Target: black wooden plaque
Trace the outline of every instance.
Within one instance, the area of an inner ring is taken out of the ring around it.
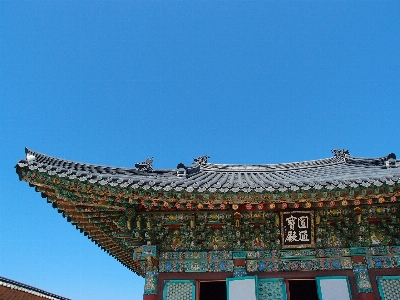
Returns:
[[[290,212],[281,212],[281,228],[282,244],[282,248],[301,248],[314,247],[314,215],[313,211],[292,211]]]

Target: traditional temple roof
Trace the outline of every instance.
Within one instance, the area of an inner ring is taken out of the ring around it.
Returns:
[[[32,300],[46,299],[55,300],[69,300],[69,299],[50,293],[28,285],[12,280],[5,278],[0,276],[0,299],[5,300],[19,300],[17,299]]]
[[[132,255],[134,249],[149,240],[154,240],[155,236],[146,236],[145,232],[172,222],[168,217],[185,210],[202,212],[215,210],[226,211],[240,209],[252,209],[253,205],[260,210],[309,208],[320,209],[324,207],[370,205],[374,203],[397,202],[400,195],[400,162],[393,153],[379,158],[361,158],[351,156],[347,150],[333,150],[333,157],[324,159],[294,163],[259,165],[208,164],[208,156],[197,157],[191,166],[186,166],[180,162],[176,168],[165,170],[153,169],[152,158],[136,164],[134,168],[122,168],[80,163],[52,157],[26,149],[26,158],[19,161],[15,167],[20,179],[26,181],[50,203],[79,230],[100,247],[137,274],[144,276],[141,260]],[[154,219],[142,214],[155,213]]]
[[[27,158],[19,161],[17,167],[25,167],[61,177],[103,185],[137,188],[168,191],[207,192],[237,193],[242,192],[278,192],[305,190],[318,190],[325,189],[332,190],[336,188],[380,186],[383,184],[392,185],[400,180],[400,162],[393,153],[379,158],[363,158],[351,156],[347,150],[341,150],[333,149],[334,156],[330,158],[309,161],[290,163],[257,165],[214,164],[207,162],[209,156],[203,156],[195,159],[192,166],[186,166],[180,163],[176,169],[162,170],[152,169],[153,158],[136,164],[136,168],[120,168],[74,162],[49,156],[30,150],[26,149]]]

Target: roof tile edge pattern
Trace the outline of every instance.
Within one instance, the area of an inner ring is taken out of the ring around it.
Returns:
[[[243,192],[279,192],[306,190],[312,189],[320,190],[325,188],[329,190],[339,188],[386,184],[391,185],[400,180],[400,162],[393,153],[379,158],[362,158],[350,156],[347,150],[332,149],[335,157],[324,159],[292,163],[265,165],[230,165],[212,164],[207,162],[208,156],[200,157],[194,160],[194,165],[189,168],[180,163],[177,169],[161,170],[154,170],[151,165],[152,159],[135,165],[140,168],[122,168],[80,163],[56,158],[26,149],[27,158],[18,162],[17,167],[29,167],[29,169],[71,179],[77,179],[82,182],[99,183],[100,185],[119,186],[123,188],[130,187],[136,189],[141,188],[145,190],[165,191],[208,192],[236,193]],[[144,162],[148,164],[143,167]],[[182,173],[183,169],[187,170]]]
[[[68,298],[62,297],[45,291],[25,284],[9,279],[0,276],[0,286],[4,286],[5,287],[23,292],[25,292],[33,295],[47,299],[54,300],[71,300]]]

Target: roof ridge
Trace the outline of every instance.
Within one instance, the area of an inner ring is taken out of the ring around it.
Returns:
[[[329,157],[331,158],[326,158],[313,160],[293,162],[280,163],[264,164],[224,164],[206,163],[208,164],[201,169],[206,171],[208,166],[225,167],[242,167],[254,170],[254,167],[260,167],[260,170],[265,170],[266,167],[271,167],[270,171],[271,170],[276,170],[283,169],[281,170],[295,169],[300,168],[296,166],[300,166],[302,168],[306,168],[324,166],[340,164],[346,162],[344,158],[340,157]],[[272,168],[274,167],[282,167],[280,168]]]
[[[289,169],[287,167],[292,167],[297,168],[298,166],[303,167],[309,167],[347,163],[365,165],[369,162],[373,165],[378,165],[379,162],[383,165],[390,155],[394,155],[393,153],[386,156],[368,158],[370,157],[359,157],[350,155],[347,150],[333,149],[334,156],[326,158],[312,160],[289,162],[280,163],[262,164],[225,164],[211,163],[207,162],[208,156],[203,156],[196,159],[193,165],[198,165],[202,170],[206,170],[214,166],[220,169],[220,167],[246,167],[249,169],[256,167],[264,168],[267,167],[280,167],[283,169]],[[141,171],[141,168],[111,166],[107,165],[79,162],[56,157],[45,154],[26,148],[25,149],[27,156],[27,161],[29,161],[28,155],[40,162],[40,158],[53,160],[52,163],[59,162],[70,163],[76,165],[108,169],[125,170],[134,170]],[[152,170],[148,170],[149,173],[162,171],[167,172],[175,169],[151,169]],[[200,164],[197,160],[202,162]],[[395,159],[396,162],[400,161]],[[151,158],[151,164],[153,159]]]
[[[118,186],[125,188],[129,187],[135,189],[140,188],[144,190],[152,189],[156,191],[162,190],[167,191],[171,190],[192,192],[196,189],[199,193],[207,190],[211,192],[219,191],[224,193],[230,191],[236,193],[240,191],[246,192],[255,191],[282,192],[289,189],[293,191],[314,189],[318,190],[350,187],[354,188],[361,185],[367,187],[372,184],[378,186],[385,184],[393,185],[400,180],[400,164],[394,153],[378,158],[363,158],[350,156],[346,151],[337,152],[333,157],[307,161],[276,164],[252,165],[236,164],[214,164],[206,162],[203,158],[204,164],[194,167],[186,167],[180,163],[177,169],[144,171],[131,168],[114,168],[105,166],[87,165],[39,155],[32,151],[28,150],[27,159],[19,161],[15,168],[22,181],[24,172],[20,169],[33,170],[69,180],[75,180],[103,185]],[[242,177],[242,173],[258,174],[258,177],[246,176]],[[218,177],[218,173],[227,173],[228,177]]]

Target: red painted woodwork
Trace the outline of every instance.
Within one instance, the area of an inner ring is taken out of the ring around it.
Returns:
[[[318,276],[348,276],[350,284],[351,293],[354,300],[358,299],[356,283],[354,276],[353,270],[321,270],[319,271],[289,272],[262,272],[248,273],[249,276],[257,275],[259,279],[264,278],[273,278],[296,279],[314,279]],[[168,273],[160,272],[158,279],[158,300],[162,300],[163,284],[165,280],[178,280],[180,279],[202,281],[226,280],[226,278],[232,278],[233,274],[229,272],[224,272],[192,273]],[[374,298],[366,298],[366,300],[376,299]]]
[[[358,300],[375,300],[375,297],[373,293],[359,293],[358,296]]]
[[[364,262],[364,257],[362,256],[353,256],[352,259],[353,262]]]
[[[245,259],[235,259],[234,262],[234,266],[245,266]]]
[[[144,294],[143,296],[143,300],[156,300],[158,299],[158,295],[148,295]]]

